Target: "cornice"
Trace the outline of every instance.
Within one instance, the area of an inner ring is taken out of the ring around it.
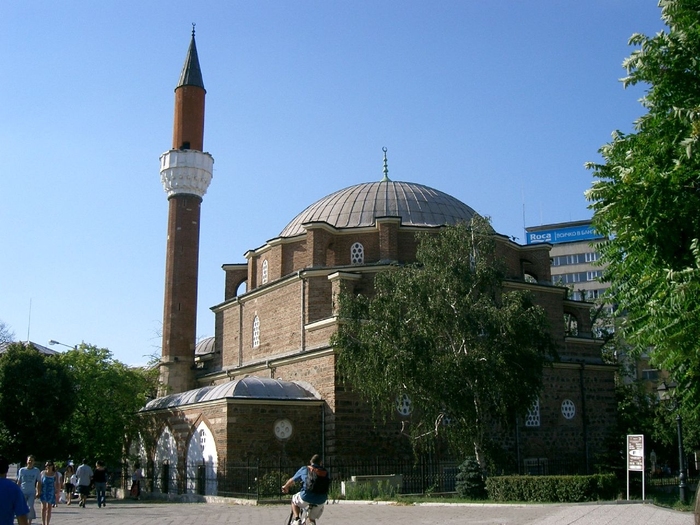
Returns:
[[[228,378],[243,376],[281,366],[291,365],[304,362],[312,359],[316,359],[329,356],[334,354],[334,349],[328,346],[324,346],[316,349],[312,349],[301,352],[297,351],[273,358],[264,359],[238,367],[227,367],[219,371],[196,378],[198,383],[203,383],[202,387],[210,382]]]

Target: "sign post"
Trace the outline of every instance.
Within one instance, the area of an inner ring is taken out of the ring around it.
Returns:
[[[627,500],[630,501],[630,471],[642,471],[642,500],[645,500],[645,494],[644,445],[644,435],[627,435]]]

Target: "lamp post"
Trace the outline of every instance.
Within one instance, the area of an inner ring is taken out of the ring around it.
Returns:
[[[679,457],[679,499],[682,504],[686,504],[686,479],[685,458],[683,446],[682,425],[682,420],[677,402],[672,394],[676,386],[674,383],[668,384],[664,381],[657,388],[659,398],[662,402],[671,401],[670,409],[676,411],[676,417]]]
[[[52,340],[49,341],[49,345],[61,345],[71,349],[77,349],[77,345],[73,346],[68,345],[52,339]]]

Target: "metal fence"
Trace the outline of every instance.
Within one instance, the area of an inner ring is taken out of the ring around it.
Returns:
[[[220,462],[215,467],[205,464],[187,465],[185,469],[175,469],[167,463],[156,465],[151,461],[145,468],[142,490],[159,494],[176,494],[185,493],[262,500],[284,499],[280,487],[302,466],[281,458],[263,460],[251,460],[244,462]],[[436,460],[432,458],[422,458],[418,460],[391,460],[325,462],[332,476],[331,495],[339,495],[341,483],[349,481],[355,476],[383,476],[400,475],[400,484],[396,491],[401,494],[434,494],[455,492],[459,462],[448,460]],[[547,459],[535,458],[523,460],[518,471],[502,471],[495,474],[560,475],[586,474],[585,459],[573,458]],[[128,466],[124,464],[120,476],[122,488],[128,490],[131,484]]]

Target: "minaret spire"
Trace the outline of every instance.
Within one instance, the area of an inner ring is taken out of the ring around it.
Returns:
[[[192,27],[192,34],[190,44],[177,88],[186,85],[200,87],[204,90],[204,86],[196,47],[195,34],[195,25],[193,22]]]
[[[203,151],[205,92],[198,58],[193,24],[191,41],[179,81],[175,91],[175,104],[172,149],[160,155],[161,180],[169,202],[164,305],[162,354],[160,368],[160,379],[164,389],[160,394],[184,392],[195,387],[193,369],[196,332],[200,212],[202,198],[211,182],[214,162],[211,155]]]

